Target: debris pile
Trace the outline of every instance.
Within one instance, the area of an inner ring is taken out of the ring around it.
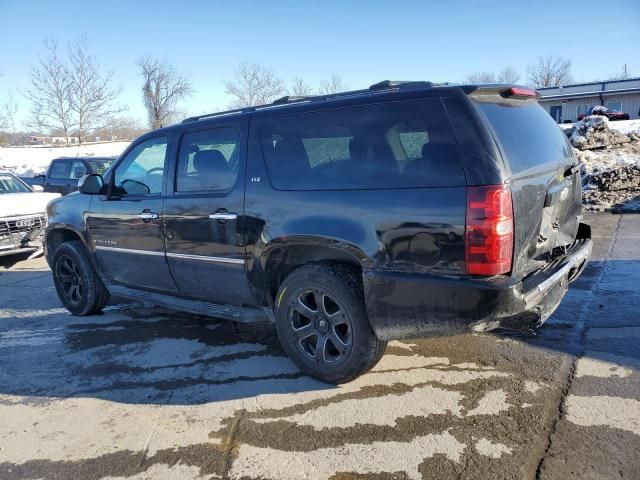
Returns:
[[[572,145],[579,150],[584,150],[607,147],[609,146],[627,143],[637,138],[637,133],[624,134],[614,129],[609,128],[609,121],[607,117],[596,115],[591,115],[575,123],[567,134]]]
[[[640,211],[640,165],[625,165],[614,169],[599,171],[585,175],[586,185],[583,192],[583,203],[586,210],[603,211],[607,210],[619,212]]]
[[[582,165],[583,189],[583,202],[585,210],[622,212],[633,211],[640,211],[640,128],[638,121],[622,121],[610,123],[606,116],[591,115],[577,122],[565,132],[574,148],[574,153]]]

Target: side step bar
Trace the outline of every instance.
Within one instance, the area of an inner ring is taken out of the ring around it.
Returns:
[[[263,310],[255,308],[237,307],[187,299],[179,298],[168,295],[129,288],[117,285],[109,285],[108,289],[111,295],[137,301],[143,302],[173,310],[228,320],[250,323],[265,321],[269,319],[268,314]]]

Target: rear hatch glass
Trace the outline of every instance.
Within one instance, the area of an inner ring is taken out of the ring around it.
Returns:
[[[547,112],[534,100],[504,99],[498,95],[479,95],[472,100],[476,107],[486,119],[496,142],[511,170],[511,184],[515,226],[513,270],[514,276],[523,276],[544,266],[563,247],[572,243],[576,236],[581,212],[581,185],[579,173],[574,167],[577,162],[567,138]]]

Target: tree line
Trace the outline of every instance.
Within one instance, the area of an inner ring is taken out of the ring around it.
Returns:
[[[63,137],[69,145],[72,138],[78,143],[84,143],[90,135],[132,139],[147,129],[136,120],[126,116],[127,108],[117,103],[122,89],[113,85],[113,71],[103,69],[95,56],[89,52],[87,37],[83,36],[61,49],[55,40],[48,39],[43,42],[44,52],[30,70],[30,83],[20,94],[30,102],[29,120],[24,124],[28,131]],[[258,64],[243,62],[229,79],[223,81],[225,92],[231,99],[229,107],[234,108],[267,104],[282,96],[304,96],[330,94],[348,90],[350,86],[337,74],[332,74],[313,88],[302,77],[296,77],[288,85],[273,69]],[[141,99],[147,111],[147,127],[156,129],[179,121],[188,114],[180,108],[181,102],[194,93],[193,86],[187,74],[176,69],[167,59],[148,55],[138,58],[137,65],[141,80]],[[573,81],[570,59],[553,56],[540,57],[527,67],[524,83],[537,88],[565,85]],[[9,92],[7,99],[0,107],[0,142],[19,143],[17,120],[19,104],[14,94]],[[513,66],[507,66],[499,72],[478,72],[467,75],[465,81],[469,83],[519,83],[523,77]],[[625,65],[623,70],[609,79],[625,79],[631,77]]]
[[[536,88],[554,87],[571,84],[574,80],[571,70],[572,66],[571,60],[566,58],[551,55],[538,57],[536,61],[527,67],[523,83]],[[523,78],[517,70],[511,66],[507,66],[497,74],[486,71],[468,74],[465,79],[467,83],[519,83]],[[631,78],[631,74],[628,70],[627,65],[624,65],[621,70],[615,74],[609,76],[607,80],[625,80]],[[598,78],[592,81],[600,81]]]

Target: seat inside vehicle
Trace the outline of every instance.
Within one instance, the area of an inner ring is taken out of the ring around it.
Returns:
[[[205,191],[210,190],[223,189],[228,185],[230,177],[232,173],[224,156],[219,150],[214,149],[197,151],[193,158],[193,164],[194,172],[183,179],[179,189],[182,191]]]

